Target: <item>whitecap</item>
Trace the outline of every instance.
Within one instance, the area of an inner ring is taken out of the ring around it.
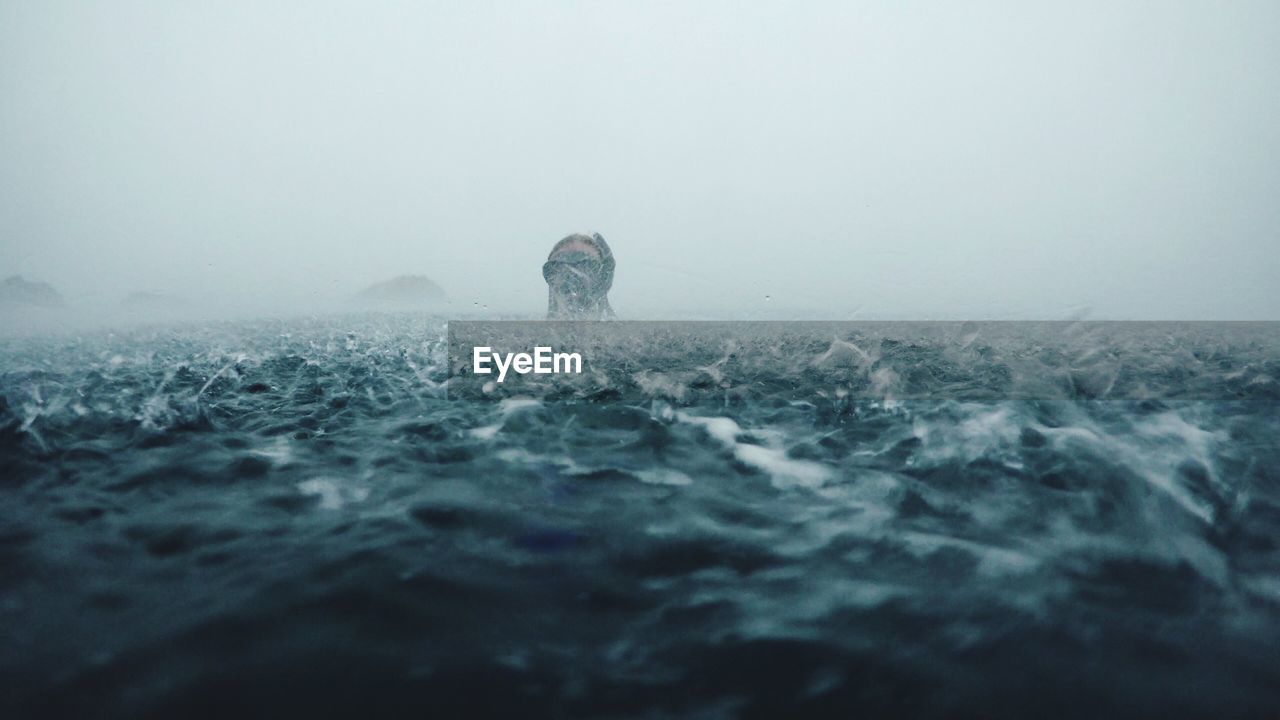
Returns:
[[[358,487],[348,487],[334,479],[321,477],[299,482],[296,486],[297,490],[306,495],[315,495],[320,497],[320,508],[328,510],[336,510],[351,502],[361,502],[368,498],[369,492],[368,488]]]
[[[820,487],[831,478],[831,468],[816,462],[790,458],[778,444],[776,437],[769,437],[770,444],[766,446],[739,442],[737,438],[742,432],[740,426],[731,418],[694,416],[683,413],[675,413],[678,420],[701,427],[714,439],[732,451],[738,461],[769,474],[775,486],[779,488],[797,486],[812,488]]]

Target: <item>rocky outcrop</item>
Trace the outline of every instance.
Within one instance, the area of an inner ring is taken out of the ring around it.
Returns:
[[[409,307],[420,307],[438,305],[446,302],[447,296],[438,284],[423,275],[404,275],[369,286],[356,295],[356,300],[364,304],[386,306]]]
[[[17,274],[0,282],[0,306],[6,306],[13,307],[24,306],[50,308],[58,308],[65,307],[65,302],[60,293],[47,283],[27,280]]]

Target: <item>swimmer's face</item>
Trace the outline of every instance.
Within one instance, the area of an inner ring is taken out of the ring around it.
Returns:
[[[574,234],[565,238],[555,245],[542,269],[544,278],[549,288],[548,319],[604,319],[614,316],[606,295],[612,286],[614,261],[605,240],[599,235]]]
[[[564,309],[572,311],[589,309],[605,293],[603,260],[597,249],[585,243],[571,243],[558,249],[543,266],[543,275],[550,288],[558,297]]]

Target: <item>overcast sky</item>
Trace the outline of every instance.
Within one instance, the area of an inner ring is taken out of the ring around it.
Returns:
[[[540,266],[553,242],[569,232],[598,230],[610,241],[619,262],[612,303],[622,317],[652,317],[681,310],[744,317],[792,312],[817,317],[1280,318],[1280,2],[668,2],[174,2],[0,0],[0,275],[19,273],[54,283],[73,304],[114,303],[131,290],[173,293],[204,303],[297,307],[344,298],[368,283],[404,273],[424,273],[442,284],[458,306],[541,312],[546,306]]]

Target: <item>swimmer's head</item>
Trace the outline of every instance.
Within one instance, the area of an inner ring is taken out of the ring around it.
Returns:
[[[614,316],[606,296],[612,284],[615,264],[610,248],[601,235],[574,234],[564,238],[553,247],[543,268],[543,276],[549,287],[548,319],[602,319]]]

